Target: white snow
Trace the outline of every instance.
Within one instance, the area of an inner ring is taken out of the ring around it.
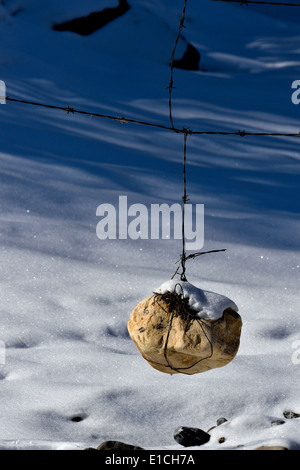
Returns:
[[[182,185],[183,137],[174,133],[7,102],[0,107],[0,289],[0,345],[5,345],[5,364],[0,364],[0,391],[1,405],[0,449],[53,449],[95,447],[105,440],[116,439],[146,448],[180,449],[173,438],[174,430],[183,425],[209,430],[223,415],[229,421],[211,432],[212,438],[202,449],[214,450],[253,448],[275,442],[300,450],[299,419],[285,419],[282,412],[290,410],[300,414],[300,368],[296,346],[300,338],[299,263],[299,240],[300,158],[299,139],[282,137],[189,136],[187,144],[187,180],[190,203],[205,204],[205,251],[224,248],[228,251],[187,261],[187,279],[203,289],[235,300],[244,324],[239,352],[234,361],[226,367],[195,376],[167,376],[147,365],[128,336],[127,321],[133,308],[174,273],[181,250],[181,240],[98,240],[96,210],[99,204],[118,204],[120,194],[128,196],[128,204],[181,203]],[[118,4],[117,0],[7,0],[0,5],[0,80],[4,81],[9,96],[169,125],[168,88],[170,76],[169,62],[183,5],[183,0],[129,0],[130,12],[89,37],[51,31],[52,24]],[[203,54],[199,73],[174,69],[173,114],[175,125],[198,130],[300,132],[300,107],[292,104],[292,82],[300,78],[300,9],[191,0],[188,4],[185,37]],[[181,40],[176,58],[181,58],[187,42]],[[282,418],[286,424],[273,427],[269,422]]]
[[[225,296],[210,291],[206,291],[199,288],[186,281],[182,281],[177,279],[173,279],[163,283],[159,288],[154,291],[155,293],[164,294],[169,292],[176,293],[185,299],[188,299],[188,304],[191,309],[195,311],[196,317],[203,319],[215,321],[222,318],[224,311],[229,308],[230,308],[238,313],[238,308],[234,302]]]

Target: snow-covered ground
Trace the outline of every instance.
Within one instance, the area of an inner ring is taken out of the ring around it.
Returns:
[[[184,425],[209,430],[221,416],[229,421],[211,432],[211,441],[200,449],[250,449],[263,445],[280,445],[300,450],[299,419],[283,419],[283,411],[300,412],[299,381],[300,377],[299,240],[300,153],[298,139],[284,137],[192,136],[188,138],[188,193],[192,204],[205,204],[205,250],[227,249],[226,253],[208,255],[187,262],[187,276],[192,285],[224,295],[236,302],[244,323],[239,354],[229,366],[199,375],[165,375],[153,369],[144,361],[127,334],[127,322],[132,309],[174,274],[181,249],[180,240],[98,240],[96,208],[107,202],[117,207],[120,195],[127,195],[129,204],[181,203],[183,137],[167,131],[113,122],[8,102],[0,107],[0,247],[1,253],[0,276],[1,295],[0,340],[5,349],[5,364],[0,365],[1,428],[0,449],[82,449],[112,438],[150,449],[180,449],[172,437],[175,429]],[[52,30],[52,25],[119,3],[111,0],[8,0],[0,2],[0,79],[5,81],[9,97],[146,120],[168,125],[169,60],[177,32],[183,0],[129,0],[131,10],[89,37]],[[291,83],[300,78],[300,8],[252,6],[193,0],[188,3],[186,27],[176,55],[181,58],[189,41],[201,52],[201,72],[174,70],[173,111],[175,126],[201,130],[300,132],[300,108],[291,103]],[[285,423],[274,427],[273,422],[282,419]]]

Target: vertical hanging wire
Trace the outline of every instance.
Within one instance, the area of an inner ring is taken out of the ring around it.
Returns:
[[[187,192],[186,171],[187,149],[187,143],[188,131],[185,131],[184,136],[184,150],[183,169],[183,173],[184,193],[182,199],[183,203],[183,207],[182,228],[182,246],[181,265],[182,269],[181,276],[181,280],[183,281],[187,281],[186,274],[186,251],[185,228],[185,222],[186,204],[188,200]]]
[[[183,202],[182,229],[182,244],[181,265],[182,270],[181,275],[181,281],[187,281],[186,276],[186,255],[185,232],[185,218],[187,198],[186,183],[186,167],[187,145],[187,141],[188,131],[185,129],[183,129],[184,139],[184,150],[183,167],[183,171],[184,193],[182,198]],[[172,93],[174,86],[174,60],[176,51],[181,35],[185,20],[186,14],[187,0],[184,0],[184,4],[180,21],[177,35],[173,49],[171,54],[170,67],[170,79],[168,88],[169,90],[169,117],[172,128],[175,132],[172,110]],[[176,274],[179,268],[178,268],[175,274]]]
[[[172,110],[172,91],[174,87],[173,72],[174,74],[174,63],[175,53],[181,36],[182,30],[184,27],[185,18],[186,14],[187,0],[184,0],[184,5],[180,22],[179,27],[178,33],[175,42],[174,47],[172,51],[170,63],[170,79],[168,88],[169,90],[169,117],[172,129],[175,130],[173,119]]]
[[[187,189],[186,167],[187,163],[187,137],[196,133],[191,130],[186,128],[181,129],[175,128],[174,123],[172,109],[172,91],[174,88],[174,62],[175,54],[184,26],[186,16],[187,0],[184,0],[184,4],[180,21],[178,32],[172,52],[170,63],[170,79],[168,88],[169,90],[169,117],[171,125],[173,131],[184,135],[183,177],[184,193],[182,198],[183,204],[182,233],[182,251],[177,269],[171,278],[172,279],[176,276],[181,268],[181,281],[187,281],[186,272],[186,261],[206,254],[226,251],[226,249],[206,251],[207,252],[199,252],[191,254],[187,257],[186,252],[185,224],[186,204],[188,200]],[[243,136],[247,135],[245,131],[238,131],[238,135]]]

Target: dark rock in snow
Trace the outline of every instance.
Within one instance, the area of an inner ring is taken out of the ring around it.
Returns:
[[[222,417],[218,419],[217,422],[217,426],[219,426],[223,424],[228,421],[226,418]]]
[[[216,428],[216,427],[221,425],[229,421],[226,418],[222,417],[218,419],[216,423],[216,426],[213,426],[209,429],[208,429],[207,433],[211,433],[209,432],[211,431]]]
[[[107,8],[103,10],[98,12],[94,12],[87,16],[76,18],[72,20],[59,24],[53,25],[53,30],[58,31],[68,31],[76,33],[80,35],[85,36],[89,35],[100,29],[110,22],[125,14],[130,8],[127,0],[119,0],[119,6],[114,8]]]
[[[75,416],[71,418],[71,421],[76,423],[80,422],[84,420],[84,417],[80,416]]]
[[[184,70],[197,71],[199,70],[200,60],[201,56],[197,49],[192,45],[188,43],[187,49],[182,59],[174,61],[174,67],[180,69]]]
[[[272,428],[274,426],[282,425],[285,424],[285,421],[281,420],[275,420],[277,421],[273,421],[271,424]]]
[[[117,441],[106,441],[97,447],[97,450],[115,451],[134,450],[143,450],[143,448],[136,446]]]
[[[180,427],[175,431],[174,436],[175,441],[179,444],[185,447],[200,446],[206,444],[210,439],[210,435],[201,429],[188,427]]]
[[[284,413],[283,414],[286,419],[293,419],[300,418],[300,414],[296,413],[292,411],[284,411]]]

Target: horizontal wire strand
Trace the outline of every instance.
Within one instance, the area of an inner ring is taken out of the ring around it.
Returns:
[[[245,130],[229,131],[204,131],[172,127],[165,125],[147,121],[136,120],[131,118],[109,115],[83,110],[79,110],[69,106],[65,107],[26,100],[17,99],[9,97],[6,97],[6,101],[38,107],[54,110],[58,110],[66,112],[68,114],[76,114],[106,119],[114,121],[123,124],[127,123],[150,127],[174,132],[178,134],[195,135],[201,135],[238,136],[242,137],[251,136],[260,136],[283,137],[300,137],[300,132],[296,133],[272,132],[249,132]]]

